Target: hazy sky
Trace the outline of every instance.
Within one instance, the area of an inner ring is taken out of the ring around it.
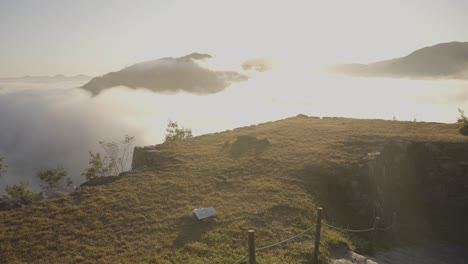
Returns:
[[[31,75],[78,74],[99,75],[128,66],[136,62],[170,56],[175,57],[195,52],[204,52],[223,59],[227,64],[258,56],[271,56],[284,63],[306,68],[324,63],[345,62],[368,62],[405,55],[418,48],[443,42],[468,40],[467,23],[468,1],[458,0],[405,0],[303,1],[219,1],[145,1],[141,0],[77,1],[49,0],[34,1],[14,0],[0,0],[0,77]]]

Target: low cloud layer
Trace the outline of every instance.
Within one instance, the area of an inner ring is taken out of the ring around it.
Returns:
[[[247,80],[247,76],[241,73],[234,71],[213,70],[202,65],[201,61],[212,58],[207,54],[193,53],[189,55],[177,58],[171,58],[171,57],[139,63],[123,69],[117,72],[112,72],[99,77],[94,78],[81,88],[90,91],[93,95],[97,95],[104,90],[119,86],[125,86],[132,89],[143,88],[159,93],[170,93],[185,92],[193,94],[201,95],[217,93],[223,90],[232,84]]]
[[[125,117],[112,102],[90,99],[89,94],[74,87],[83,83],[75,82],[66,82],[54,83],[48,81],[44,83],[0,83],[4,88],[0,93],[0,157],[4,157],[8,167],[6,175],[0,178],[0,194],[4,192],[5,185],[15,184],[21,181],[29,181],[33,190],[38,191],[38,179],[34,176],[38,170],[60,165],[64,167],[77,185],[85,179],[80,175],[88,165],[88,150],[98,151],[98,140],[121,140],[125,134],[135,135],[138,140],[142,134],[142,128],[131,126],[121,119]]]
[[[259,72],[263,72],[268,71],[272,69],[272,63],[271,59],[267,58],[259,57],[261,58],[256,58],[250,59],[246,61],[242,64],[242,68],[245,70],[254,70]]]
[[[205,96],[195,96],[189,93],[171,94],[154,93],[144,89],[134,90],[123,87],[107,90],[100,95],[93,97],[82,89],[78,89],[84,82],[28,82],[21,80],[14,82],[0,82],[0,133],[0,154],[9,166],[7,174],[0,178],[0,196],[4,191],[5,186],[27,179],[38,191],[38,184],[35,174],[37,170],[62,165],[77,184],[83,182],[85,178],[80,175],[88,165],[88,150],[98,151],[99,140],[110,140],[119,141],[126,134],[136,137],[138,146],[160,143],[163,139],[168,119],[178,121],[182,126],[192,128],[195,135],[210,133],[252,124],[285,118],[301,113],[316,116],[338,116],[362,118],[379,118],[390,119],[394,116],[399,120],[455,122],[458,107],[468,110],[468,81],[419,81],[399,79],[355,78],[344,76],[312,74],[308,72],[281,70],[253,74],[250,79],[222,92]],[[196,55],[201,59],[205,55]]]

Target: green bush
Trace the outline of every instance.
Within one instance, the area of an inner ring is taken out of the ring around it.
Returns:
[[[36,197],[38,195],[26,189],[29,187],[29,184],[26,180],[25,182],[21,181],[19,185],[14,184],[13,186],[7,185],[7,186],[5,190],[6,192],[11,198],[22,197],[26,198],[29,201],[33,201]]]
[[[183,128],[185,127],[180,128],[177,122],[169,120],[166,130],[165,141],[164,143],[170,143],[178,141],[185,139],[191,138],[193,137],[191,128]]]
[[[125,170],[127,164],[132,153],[131,152],[135,138],[127,135],[125,135],[124,139],[119,143],[112,141],[99,141],[99,145],[100,145],[104,153],[94,153],[89,150],[89,155],[90,159],[89,162],[90,167],[85,170],[86,171],[81,174],[88,180],[100,177],[112,176],[114,175],[116,176]]]
[[[59,187],[60,183],[67,175],[67,173],[63,167],[58,166],[57,168],[51,169],[42,170],[37,172],[37,177],[45,184],[41,184],[42,189],[50,189]],[[67,184],[70,182],[68,180]]]
[[[459,127],[458,129],[460,133],[464,135],[468,135],[468,122],[467,118],[464,113],[464,110],[458,108],[458,112],[460,113],[460,117],[457,118],[457,123]]]
[[[86,171],[81,174],[87,179],[85,180],[90,180],[95,178],[102,177],[110,176],[112,171],[113,163],[109,161],[109,158],[105,156],[103,157],[102,158],[100,153],[94,153],[90,151],[89,152],[89,159],[90,157],[89,163],[90,167],[85,170]]]

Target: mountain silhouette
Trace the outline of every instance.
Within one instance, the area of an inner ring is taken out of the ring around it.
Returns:
[[[433,78],[468,79],[468,42],[452,42],[448,43],[443,43],[432,46],[419,49],[404,57],[381,61],[370,64],[340,64],[329,67],[330,72],[350,75],[368,77],[390,77],[399,78],[428,79]]]
[[[212,55],[197,53],[193,53],[188,55],[176,58],[168,57],[135,64],[116,72],[111,72],[102,76],[93,78],[81,88],[90,91],[93,95],[97,95],[104,90],[119,86],[125,86],[133,89],[144,88],[154,92],[167,93],[186,92],[199,95],[216,93],[223,90],[233,83],[243,81],[248,79],[248,77],[240,73],[233,71],[226,71],[216,70],[205,67],[202,63],[205,59],[210,59]]]

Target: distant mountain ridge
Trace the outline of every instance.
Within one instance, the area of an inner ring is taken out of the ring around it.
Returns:
[[[461,79],[468,80],[468,42],[452,42],[448,43],[443,43],[432,46],[419,49],[404,57],[381,61],[369,64],[343,64],[333,65],[327,69],[331,72],[350,75],[368,77],[382,77],[405,78],[423,79],[440,78]]]

